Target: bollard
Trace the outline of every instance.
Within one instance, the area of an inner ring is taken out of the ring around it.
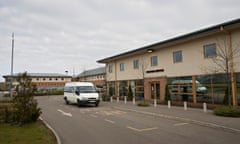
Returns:
[[[184,110],[187,110],[187,103],[188,102],[184,101]]]
[[[119,97],[117,97],[117,103],[119,103]]]
[[[133,98],[133,105],[135,105],[135,95]]]
[[[113,100],[112,95],[110,98],[110,101],[112,104]]]
[[[203,106],[203,111],[206,112],[207,112],[207,105],[204,101]]]
[[[126,105],[127,101],[127,96],[124,96],[124,102]]]
[[[157,107],[157,99],[154,99],[154,107]]]
[[[171,106],[171,101],[168,101],[168,107],[170,110]]]

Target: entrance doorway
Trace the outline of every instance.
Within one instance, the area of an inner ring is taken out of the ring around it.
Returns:
[[[151,98],[153,99],[157,98],[155,99],[160,99],[160,82],[151,82]]]

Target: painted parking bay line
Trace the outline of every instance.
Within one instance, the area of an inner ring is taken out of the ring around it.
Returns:
[[[178,123],[174,124],[174,126],[179,126],[188,125],[190,123]]]
[[[56,111],[60,111],[58,112],[62,113],[62,115],[70,117],[72,117],[72,114],[70,113],[65,112],[59,109]]]
[[[111,120],[108,119],[104,119],[105,121],[110,123],[115,124],[115,122]]]
[[[99,118],[97,117],[99,116],[92,114],[90,116],[95,118]]]
[[[141,132],[148,131],[157,130],[159,128],[157,127],[148,128],[140,129],[129,126],[127,128],[134,131]]]

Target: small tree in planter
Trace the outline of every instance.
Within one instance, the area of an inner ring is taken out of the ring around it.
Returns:
[[[109,97],[113,96],[113,88],[111,87],[109,87]]]
[[[133,98],[133,94],[132,90],[131,85],[129,85],[128,90],[128,100],[132,100]]]
[[[171,101],[171,95],[169,90],[168,85],[166,85],[165,90],[165,99],[166,103],[167,101]]]

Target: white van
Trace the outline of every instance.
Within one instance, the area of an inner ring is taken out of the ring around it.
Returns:
[[[95,106],[98,106],[100,101],[98,92],[97,92],[96,88],[93,83],[87,82],[69,82],[71,83],[66,83],[64,89],[64,99],[66,104],[73,103],[77,103],[79,106],[85,104],[95,104]]]

